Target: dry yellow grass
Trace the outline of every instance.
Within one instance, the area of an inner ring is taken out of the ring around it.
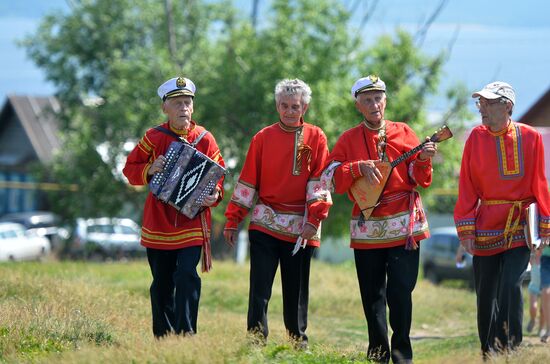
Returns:
[[[286,338],[282,318],[280,278],[276,279],[269,308],[270,337],[266,347],[250,346],[245,335],[248,291],[248,265],[240,266],[230,262],[216,262],[212,273],[202,276],[203,286],[197,336],[190,338],[171,337],[159,341],[152,337],[150,326],[150,306],[148,294],[150,275],[146,261],[98,264],[53,262],[0,264],[0,362],[87,363],[296,363],[350,363],[365,362],[365,352],[368,338],[353,263],[335,266],[313,261],[311,276],[309,326],[311,352],[299,352],[292,349]],[[467,289],[435,286],[419,279],[414,295],[412,338],[416,363],[480,363],[475,320],[475,295]],[[513,362],[532,363],[549,362],[550,346],[545,346],[532,336],[526,338],[527,345],[513,355],[494,358],[495,363]]]

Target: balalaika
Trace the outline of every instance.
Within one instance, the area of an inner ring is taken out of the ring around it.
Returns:
[[[170,145],[165,155],[166,159],[166,163],[164,169],[154,175],[149,184],[152,194],[162,201],[169,204],[174,207],[185,216],[192,219],[200,212],[204,198],[212,193],[217,183],[227,170],[188,143],[174,141]]]
[[[376,166],[382,176],[380,183],[376,185],[370,185],[365,178],[360,178],[356,180],[351,187],[350,190],[361,211],[359,222],[361,224],[369,218],[374,208],[378,206],[383,191],[392,171],[396,166],[422,149],[428,141],[425,141],[416,147],[400,156],[391,162],[385,161],[376,162]],[[440,128],[430,137],[429,141],[437,143],[447,140],[453,136],[451,130],[445,125]]]

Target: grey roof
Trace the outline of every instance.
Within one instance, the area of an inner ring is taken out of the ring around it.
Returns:
[[[33,148],[41,162],[49,162],[52,158],[54,152],[60,149],[61,143],[59,136],[59,122],[55,116],[60,110],[60,105],[58,101],[54,96],[46,97],[39,97],[24,95],[14,95],[12,94],[7,96],[7,100],[2,109],[0,115],[5,114],[7,108],[11,105],[25,132]]]

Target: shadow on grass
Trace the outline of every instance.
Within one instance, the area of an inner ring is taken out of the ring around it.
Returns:
[[[443,340],[454,339],[469,338],[472,336],[470,335],[420,335],[416,335],[414,336],[410,336],[411,341],[432,340]]]

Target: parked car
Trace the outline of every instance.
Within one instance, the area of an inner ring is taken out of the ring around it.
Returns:
[[[93,259],[91,260],[117,259],[128,257],[144,256],[146,250],[140,243],[140,228],[133,220],[125,218],[105,218],[86,219],[78,218],[72,232],[68,245],[68,252],[70,256],[78,258]]]
[[[435,284],[444,280],[455,279],[466,281],[470,287],[474,287],[472,256],[465,252],[463,264],[459,267],[457,266],[455,258],[459,243],[458,235],[454,226],[437,228],[431,230],[431,237],[425,240],[421,243],[420,252],[421,265],[424,273],[424,277]]]
[[[453,279],[466,281],[470,288],[474,288],[473,262],[473,258],[471,254],[465,252],[463,263],[457,267],[456,260],[456,254],[459,244],[458,235],[454,226],[436,228],[431,231],[431,237],[425,240],[421,244],[420,252],[421,266],[423,267],[424,277],[435,284],[439,283],[444,280],[448,280]],[[523,276],[523,281],[527,283],[530,279],[531,266],[529,264]]]
[[[49,240],[45,237],[39,236],[32,232],[26,231],[25,226],[17,223],[5,222],[0,222],[0,261],[38,260],[49,254],[51,248]]]
[[[49,239],[51,246],[54,251],[58,246],[60,241],[58,235],[59,231],[60,219],[56,214],[48,211],[29,211],[27,212],[22,212],[6,214],[0,217],[0,222],[12,222],[22,224],[28,230],[38,235]]]

